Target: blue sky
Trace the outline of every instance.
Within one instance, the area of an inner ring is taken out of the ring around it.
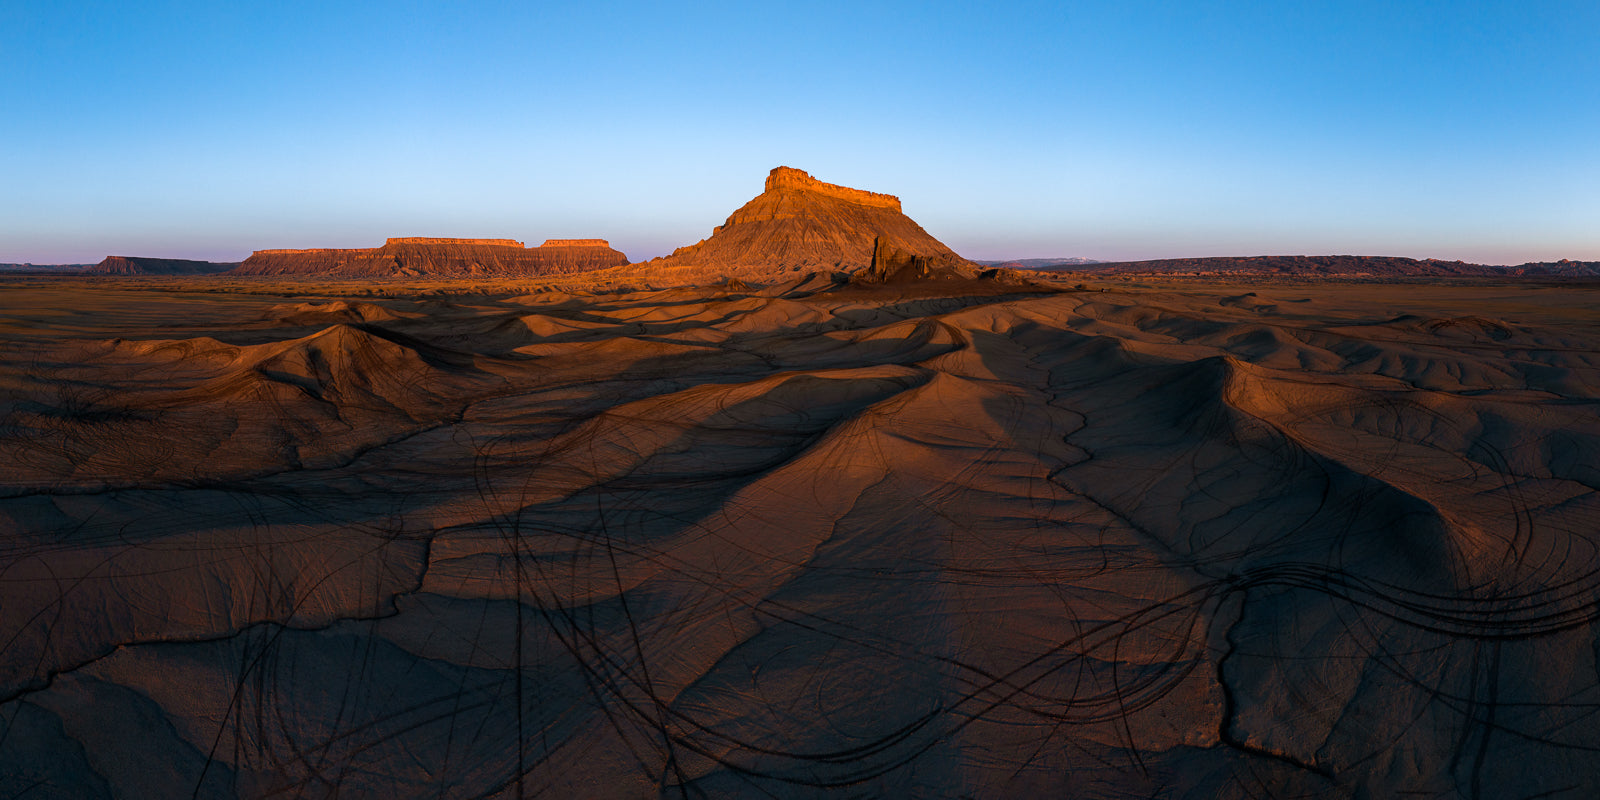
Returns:
[[[0,262],[88,263],[110,254],[237,260],[262,247],[372,247],[388,236],[603,237],[637,260],[697,241],[760,189],[767,170],[780,164],[804,169],[823,180],[901,196],[906,213],[959,252],[973,258],[1072,256],[1117,259],[1281,253],[1398,255],[1502,263],[1565,258],[1600,260],[1600,3],[1582,2],[1103,2],[589,3],[7,2],[0,20]]]

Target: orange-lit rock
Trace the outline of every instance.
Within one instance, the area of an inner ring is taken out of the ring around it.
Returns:
[[[770,172],[765,185],[764,192],[787,191],[804,191],[844,200],[863,205],[882,207],[900,211],[901,205],[899,198],[892,195],[850,188],[817,180],[804,171],[788,167],[779,166]]]

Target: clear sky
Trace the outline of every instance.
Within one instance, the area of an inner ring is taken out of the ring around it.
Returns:
[[[697,241],[757,192],[772,166],[796,166],[825,181],[900,195],[906,213],[963,255],[974,258],[1085,256],[1104,260],[1251,254],[1373,254],[1505,263],[1566,258],[1600,261],[1600,2],[1576,1],[972,2],[709,3],[583,2],[96,2],[5,0],[0,14],[0,262],[89,263],[109,254],[237,260],[262,247],[373,247],[389,236],[603,237],[637,260]]]

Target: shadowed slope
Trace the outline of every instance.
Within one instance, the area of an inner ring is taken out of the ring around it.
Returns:
[[[85,271],[92,274],[125,275],[199,275],[219,273],[235,269],[240,263],[223,263],[193,260],[119,256],[109,256]]]

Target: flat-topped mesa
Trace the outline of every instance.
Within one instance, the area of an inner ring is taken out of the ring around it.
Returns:
[[[772,192],[784,189],[795,189],[808,191],[864,205],[901,210],[901,203],[898,196],[856,189],[820,181],[812,177],[806,172],[798,169],[781,166],[772,170],[766,180],[765,191]]]
[[[109,256],[85,272],[90,274],[133,275],[188,275],[215,274],[231,270],[239,266],[238,262],[224,263],[183,259],[173,259],[131,256]]]
[[[555,247],[600,247],[609,248],[610,246],[607,239],[547,239],[539,246],[544,248]]]
[[[408,277],[468,278],[473,277],[524,277],[581,272],[627,264],[629,259],[602,239],[554,240],[565,245],[527,248],[522,241],[507,239],[420,237],[390,237],[382,247],[364,248],[269,249],[256,251],[234,273],[241,275],[309,275],[363,278]]]
[[[505,246],[522,248],[526,245],[520,241],[509,239],[449,238],[430,237],[389,237],[384,246],[406,244],[437,245],[476,245]]]

